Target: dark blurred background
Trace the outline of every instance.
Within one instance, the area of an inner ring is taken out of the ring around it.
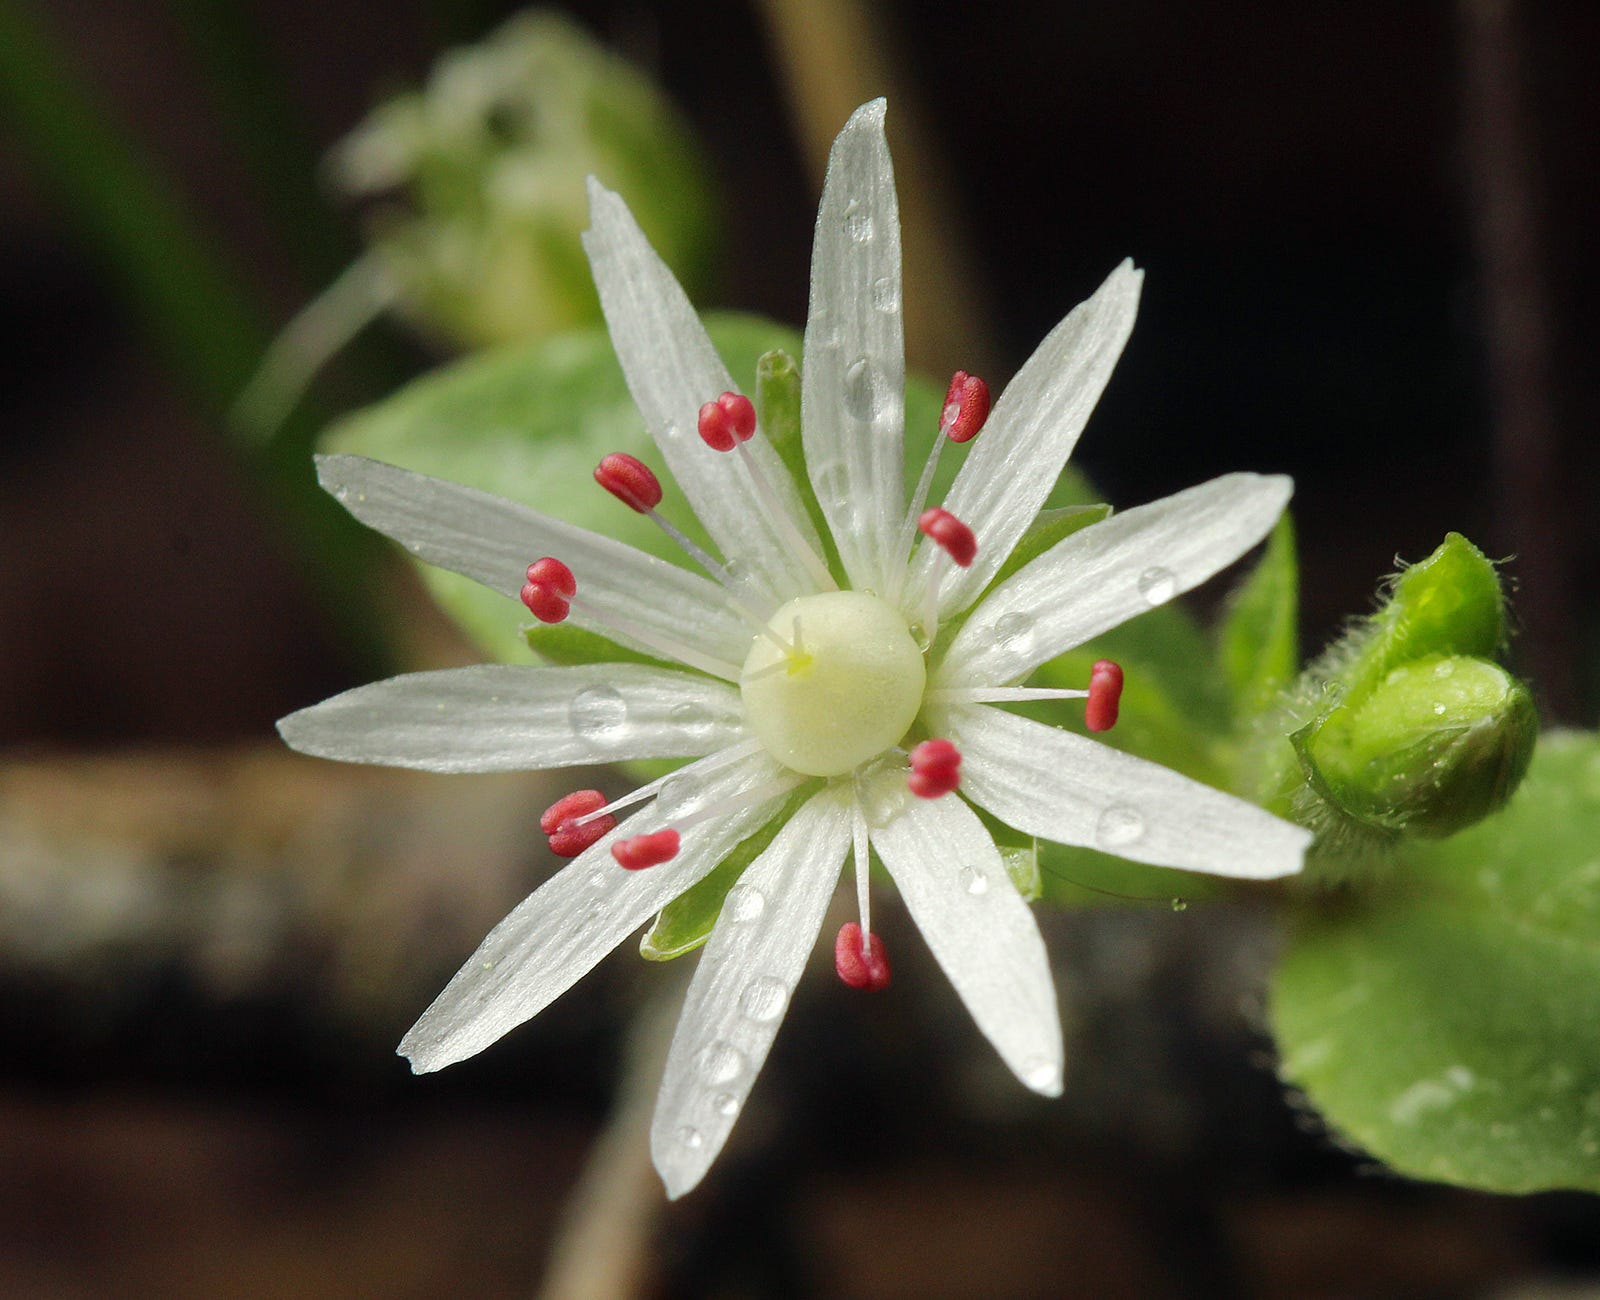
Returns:
[[[1587,1198],[1494,1199],[1376,1175],[1280,1095],[1250,993],[1272,949],[1260,917],[1153,910],[1051,920],[1077,1067],[1058,1106],[1023,1097],[996,1075],[935,971],[906,972],[916,1023],[818,984],[800,999],[732,1148],[702,1191],[663,1214],[628,1150],[595,1160],[634,1006],[674,980],[623,955],[487,1058],[414,1082],[391,1044],[484,929],[543,873],[521,823],[540,786],[323,772],[275,752],[272,720],[369,675],[282,509],[284,481],[222,434],[226,363],[188,365],[152,321],[60,165],[81,138],[40,131],[36,72],[55,56],[178,195],[238,313],[215,324],[218,349],[261,343],[359,252],[357,215],[316,195],[312,165],[386,93],[420,83],[442,48],[483,36],[514,7],[480,0],[374,5],[341,0],[3,0],[0,147],[0,746],[0,1032],[0,1294],[25,1297],[528,1295],[599,1221],[616,1237],[584,1248],[627,1263],[638,1295],[1547,1296],[1600,1294],[1600,1218]],[[902,191],[958,257],[931,270],[958,323],[912,343],[913,361],[933,373],[980,366],[998,388],[1047,330],[1127,254],[1148,270],[1139,326],[1077,457],[1111,501],[1133,504],[1233,468],[1295,475],[1308,652],[1369,606],[1377,579],[1457,529],[1512,565],[1521,629],[1512,653],[1554,720],[1593,726],[1597,693],[1596,369],[1600,7],[1585,1],[1263,5],[1133,0],[1118,6],[865,5],[858,73],[889,95]],[[803,31],[834,4],[568,3],[563,11],[657,78],[702,138],[725,197],[726,261],[713,303],[803,321],[818,147],[842,123],[822,44]],[[440,358],[400,327],[383,323],[317,386],[307,424],[378,397]],[[236,128],[252,114],[282,130],[270,155],[239,147]],[[449,827],[478,821],[480,861],[453,861]],[[397,617],[427,622],[419,596],[396,579]]]

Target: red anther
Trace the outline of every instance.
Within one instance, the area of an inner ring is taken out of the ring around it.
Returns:
[[[698,412],[698,430],[703,440],[715,450],[725,452],[733,449],[736,443],[746,441],[753,435],[756,425],[756,413],[753,405],[747,397],[733,392],[726,392],[714,401],[705,403]]]
[[[608,814],[579,824],[579,819],[602,808],[607,801],[599,790],[576,790],[553,804],[540,816],[540,829],[548,836],[552,852],[563,857],[575,857],[615,827],[616,819]]]
[[[1085,719],[1088,730],[1095,732],[1107,731],[1114,726],[1118,718],[1119,703],[1124,681],[1123,669],[1112,660],[1099,660],[1092,667],[1085,713]]]
[[[525,606],[541,621],[547,623],[559,623],[567,617],[570,609],[570,599],[577,591],[576,581],[569,567],[554,557],[543,557],[527,568],[527,581],[520,591],[520,597]]]
[[[952,442],[963,443],[974,437],[983,427],[991,408],[990,391],[985,381],[964,371],[956,371],[948,388],[941,417],[941,429]]]
[[[611,453],[604,457],[594,471],[594,478],[605,490],[636,512],[645,513],[660,504],[664,493],[657,477],[641,460],[624,453]]]
[[[937,798],[956,790],[960,783],[959,767],[963,758],[956,746],[947,739],[937,738],[920,743],[910,753],[911,774],[908,779],[908,787],[915,796],[927,799]]]
[[[859,923],[847,922],[839,931],[835,945],[835,958],[836,970],[841,980],[849,987],[869,991],[878,991],[887,987],[891,979],[891,969],[881,938],[869,932],[864,936]]]
[[[577,586],[575,578],[570,568],[563,562],[553,557],[543,557],[529,566],[526,572],[526,578],[529,583],[544,585],[552,588],[559,594],[569,598],[576,594]]]
[[[918,519],[919,530],[945,551],[957,565],[964,568],[971,565],[977,553],[976,537],[970,528],[953,514],[941,507],[927,509]]]
[[[669,828],[638,836],[611,844],[612,855],[619,865],[628,870],[638,870],[658,865],[675,857],[679,851],[680,843],[679,831]]]

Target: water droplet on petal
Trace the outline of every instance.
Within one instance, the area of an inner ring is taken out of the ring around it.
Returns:
[[[1095,830],[1097,846],[1113,851],[1132,845],[1141,839],[1147,830],[1144,817],[1136,808],[1122,804],[1113,804],[1104,809],[1098,819]]]
[[[749,1019],[760,1022],[770,1022],[782,1016],[786,1007],[789,994],[788,986],[781,980],[771,976],[763,976],[750,981],[741,995],[739,1004],[741,1012]]]
[[[740,1109],[740,1099],[731,1093],[722,1092],[716,1095],[712,1102],[712,1107],[718,1115],[730,1119],[736,1116]]]
[[[698,1067],[701,1078],[707,1083],[713,1085],[730,1083],[744,1071],[746,1063],[743,1053],[731,1043],[719,1040],[706,1047],[699,1056]]]
[[[670,722],[692,736],[699,737],[709,732],[714,724],[714,719],[710,710],[703,704],[696,702],[684,702],[673,706],[669,713]]]
[[[584,688],[576,693],[570,702],[568,711],[569,723],[576,735],[587,740],[600,741],[615,737],[627,724],[627,706],[621,695],[609,686],[597,685]]]
[[[1434,669],[1434,675],[1438,678],[1449,678],[1456,672],[1456,664],[1454,660],[1446,659],[1437,664]]]
[[[851,363],[844,375],[844,403],[849,414],[863,422],[870,422],[879,416],[884,400],[884,384],[876,367],[870,359],[863,356]]]
[[[766,904],[766,898],[757,888],[745,885],[735,885],[729,892],[724,903],[723,912],[732,922],[744,924],[751,923],[762,917]]]
[[[687,1126],[677,1129],[676,1138],[680,1145],[691,1150],[697,1150],[703,1145],[703,1138],[700,1132],[692,1127]]]
[[[960,883],[967,893],[980,897],[988,891],[990,882],[986,873],[979,867],[970,865],[962,867],[959,876]]]
[[[1138,592],[1150,606],[1160,605],[1173,598],[1177,590],[1177,577],[1171,570],[1160,566],[1154,566],[1143,571],[1137,581]]]
[[[704,788],[698,777],[692,774],[680,773],[668,777],[663,783],[657,796],[656,811],[662,818],[677,818],[695,810],[703,800]]]
[[[885,276],[874,281],[871,289],[873,306],[879,311],[887,313],[898,310],[901,305],[901,295],[899,282],[896,278]]]
[[[1018,610],[1001,616],[994,624],[992,634],[995,645],[1000,649],[1019,656],[1026,655],[1032,647],[1035,622],[1031,616]]]

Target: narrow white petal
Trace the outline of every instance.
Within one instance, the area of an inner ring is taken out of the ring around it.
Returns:
[[[542,885],[499,923],[404,1038],[398,1048],[418,1073],[436,1070],[474,1055],[546,1007],[670,901],[707,875],[738,842],[752,833],[782,805],[779,796],[684,830],[679,855],[668,863],[636,872],[619,867],[608,850],[613,841],[659,828],[660,818],[648,808],[625,821]],[[777,764],[760,757],[705,777],[702,797],[709,803],[754,789],[781,774]]]
[[[892,167],[884,130],[885,100],[879,99],[857,110],[833,144],[816,224],[802,374],[802,425],[808,472],[852,586],[882,591],[889,589],[891,574],[903,561],[896,542],[906,507],[903,460],[904,380],[900,228]]]
[[[1242,878],[1267,879],[1299,872],[1312,834],[1245,801],[1088,738],[983,706],[967,706],[948,710],[946,731],[963,753],[962,792],[1001,820],[1025,833],[1150,864]]]
[[[582,236],[614,346],[632,395],[669,468],[693,510],[728,562],[746,571],[754,593],[775,605],[816,588],[770,511],[764,508],[738,455],[711,450],[697,434],[700,406],[736,386],[677,280],[649,244],[623,200],[590,177],[591,228]],[[820,554],[821,548],[785,465],[759,432],[745,446],[811,546]]]
[[[936,674],[939,687],[991,686],[1019,680],[1039,664],[1195,587],[1265,538],[1293,493],[1290,478],[1239,473],[1223,476],[1161,500],[1114,515],[1064,539],[995,589],[962,627]]]
[[[699,960],[671,1046],[652,1125],[651,1153],[671,1199],[696,1187],[723,1146],[765,1060],[817,936],[850,841],[850,809],[836,791],[828,791],[811,798],[743,874]]]
[[[356,455],[317,456],[320,483],[360,521],[392,538],[426,562],[466,576],[515,599],[521,590],[529,564],[546,555],[554,556],[571,567],[584,600],[711,658],[742,664],[751,636],[717,584],[624,544],[555,519],[495,495]],[[658,648],[632,639],[590,620],[575,606],[569,621],[650,654],[662,654]]]
[[[602,664],[571,667],[485,665],[404,675],[351,690],[281,719],[277,729],[291,748],[325,758],[451,773],[531,770],[618,761],[703,755],[736,743],[744,735],[743,710],[737,690],[706,677],[634,664]]]
[[[1037,514],[1061,472],[1106,385],[1133,327],[1144,274],[1127,261],[1116,268],[1092,297],[1077,307],[1048,335],[1002,393],[942,505],[974,530],[979,548],[972,566],[945,574],[940,588],[940,615],[945,618],[970,606],[993,578]],[[923,591],[931,563],[947,563],[937,548],[924,543],[917,552],[908,591]]]
[[[870,834],[873,843],[928,945],[980,1028],[1024,1085],[1045,1095],[1059,1095],[1062,1085],[1063,1046],[1056,996],[1044,945],[1031,911],[1015,889],[991,836],[971,809],[958,797],[949,795],[933,800],[910,799],[904,813]]]

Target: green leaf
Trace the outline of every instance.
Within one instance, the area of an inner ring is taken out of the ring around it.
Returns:
[[[709,938],[727,895],[744,871],[770,844],[780,829],[815,790],[815,783],[808,783],[790,797],[772,820],[743,841],[705,878],[666,906],[641,941],[640,952],[647,960],[668,961],[697,949]]]
[[[1545,736],[1520,791],[1505,812],[1447,840],[1407,845],[1400,863],[1407,890],[1370,894],[1356,910],[1304,912],[1274,980],[1271,1012],[1287,1078],[1304,1088],[1332,1125],[1402,1173],[1505,1193],[1568,1187],[1600,1192],[1600,739],[1591,733]]]
[[[1236,715],[1247,718],[1268,710],[1293,680],[1299,668],[1298,635],[1298,571],[1294,530],[1289,514],[1285,513],[1269,538],[1264,554],[1247,580],[1235,592],[1219,630],[1218,656]]]

